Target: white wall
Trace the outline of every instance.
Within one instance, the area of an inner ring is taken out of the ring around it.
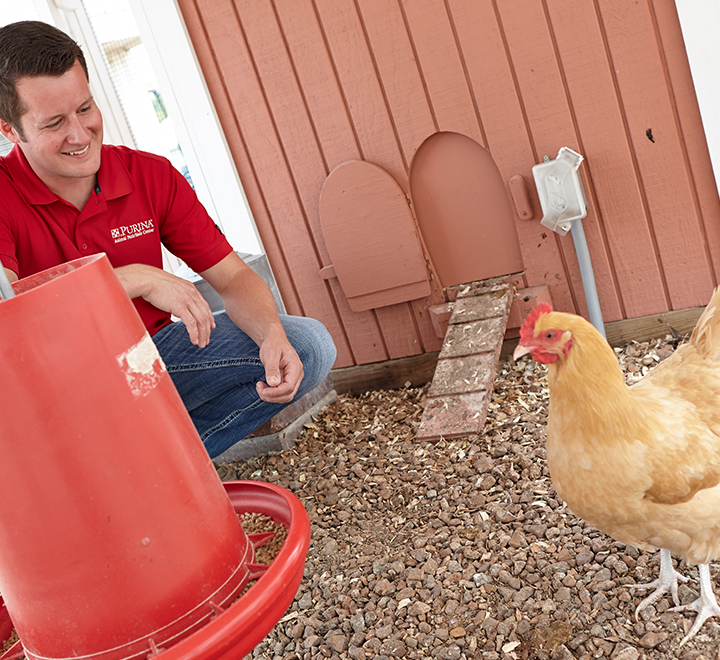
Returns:
[[[675,0],[688,56],[714,172],[717,187],[720,191],[720,2],[716,0]]]

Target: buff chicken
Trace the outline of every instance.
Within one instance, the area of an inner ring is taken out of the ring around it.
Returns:
[[[550,402],[547,430],[547,460],[554,488],[572,512],[618,541],[644,549],[661,550],[660,578],[647,585],[631,585],[655,590],[637,606],[636,614],[669,591],[675,604],[673,611],[692,609],[699,613],[681,645],[694,636],[709,616],[720,616],[720,610],[712,589],[708,563],[720,556],[720,292],[717,288],[688,341],[636,383],[628,388],[613,350],[594,327],[579,316],[556,312],[545,303],[535,308],[525,320],[514,359],[527,354],[548,366]],[[701,596],[689,605],[678,604],[678,581],[688,581],[672,567],[672,554],[698,566]]]

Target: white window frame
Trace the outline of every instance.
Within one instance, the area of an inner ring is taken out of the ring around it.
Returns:
[[[176,0],[129,0],[134,15],[158,81],[163,98],[169,106],[180,144],[189,167],[198,195],[210,214],[221,226],[229,241],[236,250],[253,254],[264,253],[258,233],[238,174],[188,34]],[[196,172],[202,174],[196,182]]]
[[[212,218],[221,228],[236,251],[252,254],[264,254],[260,238],[238,174],[178,6],[175,0],[128,0],[132,10],[164,100],[171,114],[179,143],[191,174],[198,197]],[[53,23],[73,36],[83,48],[90,69],[93,93],[104,116],[106,141],[134,147],[133,140],[105,68],[101,52],[94,39],[89,21],[79,0],[33,0],[42,19]]]

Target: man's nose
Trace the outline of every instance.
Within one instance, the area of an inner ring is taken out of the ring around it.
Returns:
[[[87,141],[91,134],[91,132],[83,121],[76,116],[72,116],[68,122],[68,129],[67,138],[69,142],[78,143],[82,143]]]

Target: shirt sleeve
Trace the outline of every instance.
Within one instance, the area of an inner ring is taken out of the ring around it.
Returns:
[[[0,261],[3,267],[19,274],[19,265],[16,247],[16,241],[12,226],[12,215],[6,201],[9,195],[14,193],[11,183],[0,172]]]
[[[215,265],[232,251],[232,247],[198,199],[195,192],[182,174],[167,161],[168,172],[167,205],[161,224],[161,241],[170,252],[183,261],[196,272],[200,272]]]
[[[3,268],[11,270],[16,274],[19,274],[19,265],[18,260],[14,252],[14,241],[8,239],[7,226],[1,217],[0,220],[0,262]]]

